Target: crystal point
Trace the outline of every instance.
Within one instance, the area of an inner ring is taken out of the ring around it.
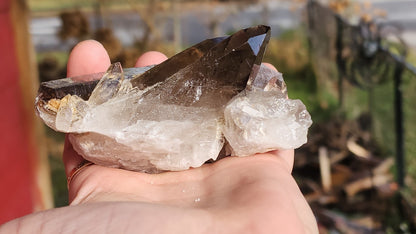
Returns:
[[[267,44],[270,37],[270,28],[266,26],[257,26],[246,30],[242,30],[226,38],[219,40],[215,40],[217,44],[210,41],[213,47],[204,50],[198,49],[200,57],[195,56],[195,60],[184,66],[173,74],[165,74],[163,82],[157,83],[157,88],[148,90],[143,96],[144,100],[158,100],[163,103],[169,104],[191,106],[223,106],[235,95],[244,89],[251,73],[254,64],[260,65]],[[133,85],[142,89],[148,85],[153,83],[149,82],[148,74],[152,74],[154,69],[147,72],[133,81]],[[158,67],[176,67],[176,62],[181,60],[177,57],[182,57],[181,53],[157,66]],[[263,40],[258,40],[248,41],[259,36],[263,37]],[[259,51],[255,54],[252,49],[253,45]],[[213,103],[212,100],[218,100]]]
[[[79,78],[67,78],[41,84],[35,105],[38,114],[48,126],[58,131],[71,133],[69,138],[75,150],[86,159],[100,165],[154,173],[169,170],[174,171],[197,167],[209,160],[216,160],[219,155],[228,154],[226,149],[231,147],[231,154],[243,156],[275,149],[298,147],[306,141],[307,129],[311,123],[310,117],[301,101],[287,99],[286,87],[281,74],[261,65],[262,58],[270,36],[270,28],[266,26],[258,26],[241,30],[230,36],[206,40],[153,67],[122,69],[119,63],[111,65],[107,72]]]
[[[110,66],[95,88],[92,92],[88,100],[89,104],[97,105],[101,104],[107,101],[114,96],[119,89],[124,78],[123,70],[120,63],[115,63]]]

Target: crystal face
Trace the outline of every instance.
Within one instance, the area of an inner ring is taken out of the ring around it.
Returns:
[[[75,150],[86,159],[100,165],[154,173],[167,170],[176,171],[200,166],[210,159],[216,160],[219,154],[231,150],[232,155],[245,156],[277,149],[285,149],[296,148],[306,142],[307,131],[312,122],[309,115],[301,101],[287,99],[286,86],[280,73],[261,65],[261,61],[270,35],[270,28],[266,26],[258,26],[239,31],[231,36],[206,40],[176,55],[159,65],[152,67],[122,69],[119,63],[111,65],[105,74],[91,75],[88,82],[77,82],[77,78],[70,78],[42,83],[35,104],[37,112],[46,124],[57,131],[70,133],[69,138]],[[100,81],[95,78],[102,76]]]

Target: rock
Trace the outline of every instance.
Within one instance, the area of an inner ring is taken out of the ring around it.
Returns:
[[[301,101],[287,99],[286,87],[280,74],[260,65],[270,34],[270,28],[266,26],[258,26],[239,31],[231,36],[206,40],[176,55],[155,67],[123,69],[117,63],[112,65],[98,82],[92,74],[87,82],[78,82],[79,78],[69,78],[41,84],[36,102],[37,113],[46,124],[57,131],[71,133],[69,138],[75,150],[86,159],[100,165],[154,173],[167,170],[176,171],[200,166],[209,160],[216,160],[227,141],[232,148],[233,154],[244,156],[275,149],[285,148],[295,148],[306,142],[306,132],[312,121]]]

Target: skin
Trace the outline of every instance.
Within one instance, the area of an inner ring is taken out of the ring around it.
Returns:
[[[178,172],[167,172],[159,174],[147,174],[93,165],[84,168],[73,179],[69,187],[70,206],[39,212],[16,219],[0,226],[0,233],[113,233],[318,233],[316,221],[310,208],[291,175],[294,157],[294,150],[277,151],[246,157],[229,157],[211,164],[206,164],[201,167]],[[71,53],[68,64],[68,77],[104,71],[111,64],[107,53],[100,43],[91,40],[79,43]],[[66,141],[63,158],[67,174],[83,160],[73,149],[70,143]],[[139,57],[136,66],[144,66],[159,63],[167,58],[159,52],[149,52]]]

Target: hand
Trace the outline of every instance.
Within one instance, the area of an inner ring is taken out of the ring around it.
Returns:
[[[201,167],[178,172],[167,172],[159,174],[148,174],[92,165],[84,168],[74,177],[69,187],[70,206],[36,213],[12,221],[0,227],[0,233],[13,233],[17,231],[36,233],[78,232],[109,233],[268,233],[318,233],[316,222],[311,210],[291,175],[294,156],[294,150],[277,151],[246,157],[228,157],[214,163],[206,164]],[[68,76],[73,76],[104,71],[110,64],[108,56],[103,47],[95,41],[85,41],[76,46],[71,53],[68,64]],[[64,161],[67,174],[83,160],[67,141],[64,152]],[[151,52],[140,57],[136,65],[143,66],[161,62],[167,57],[159,53]]]

